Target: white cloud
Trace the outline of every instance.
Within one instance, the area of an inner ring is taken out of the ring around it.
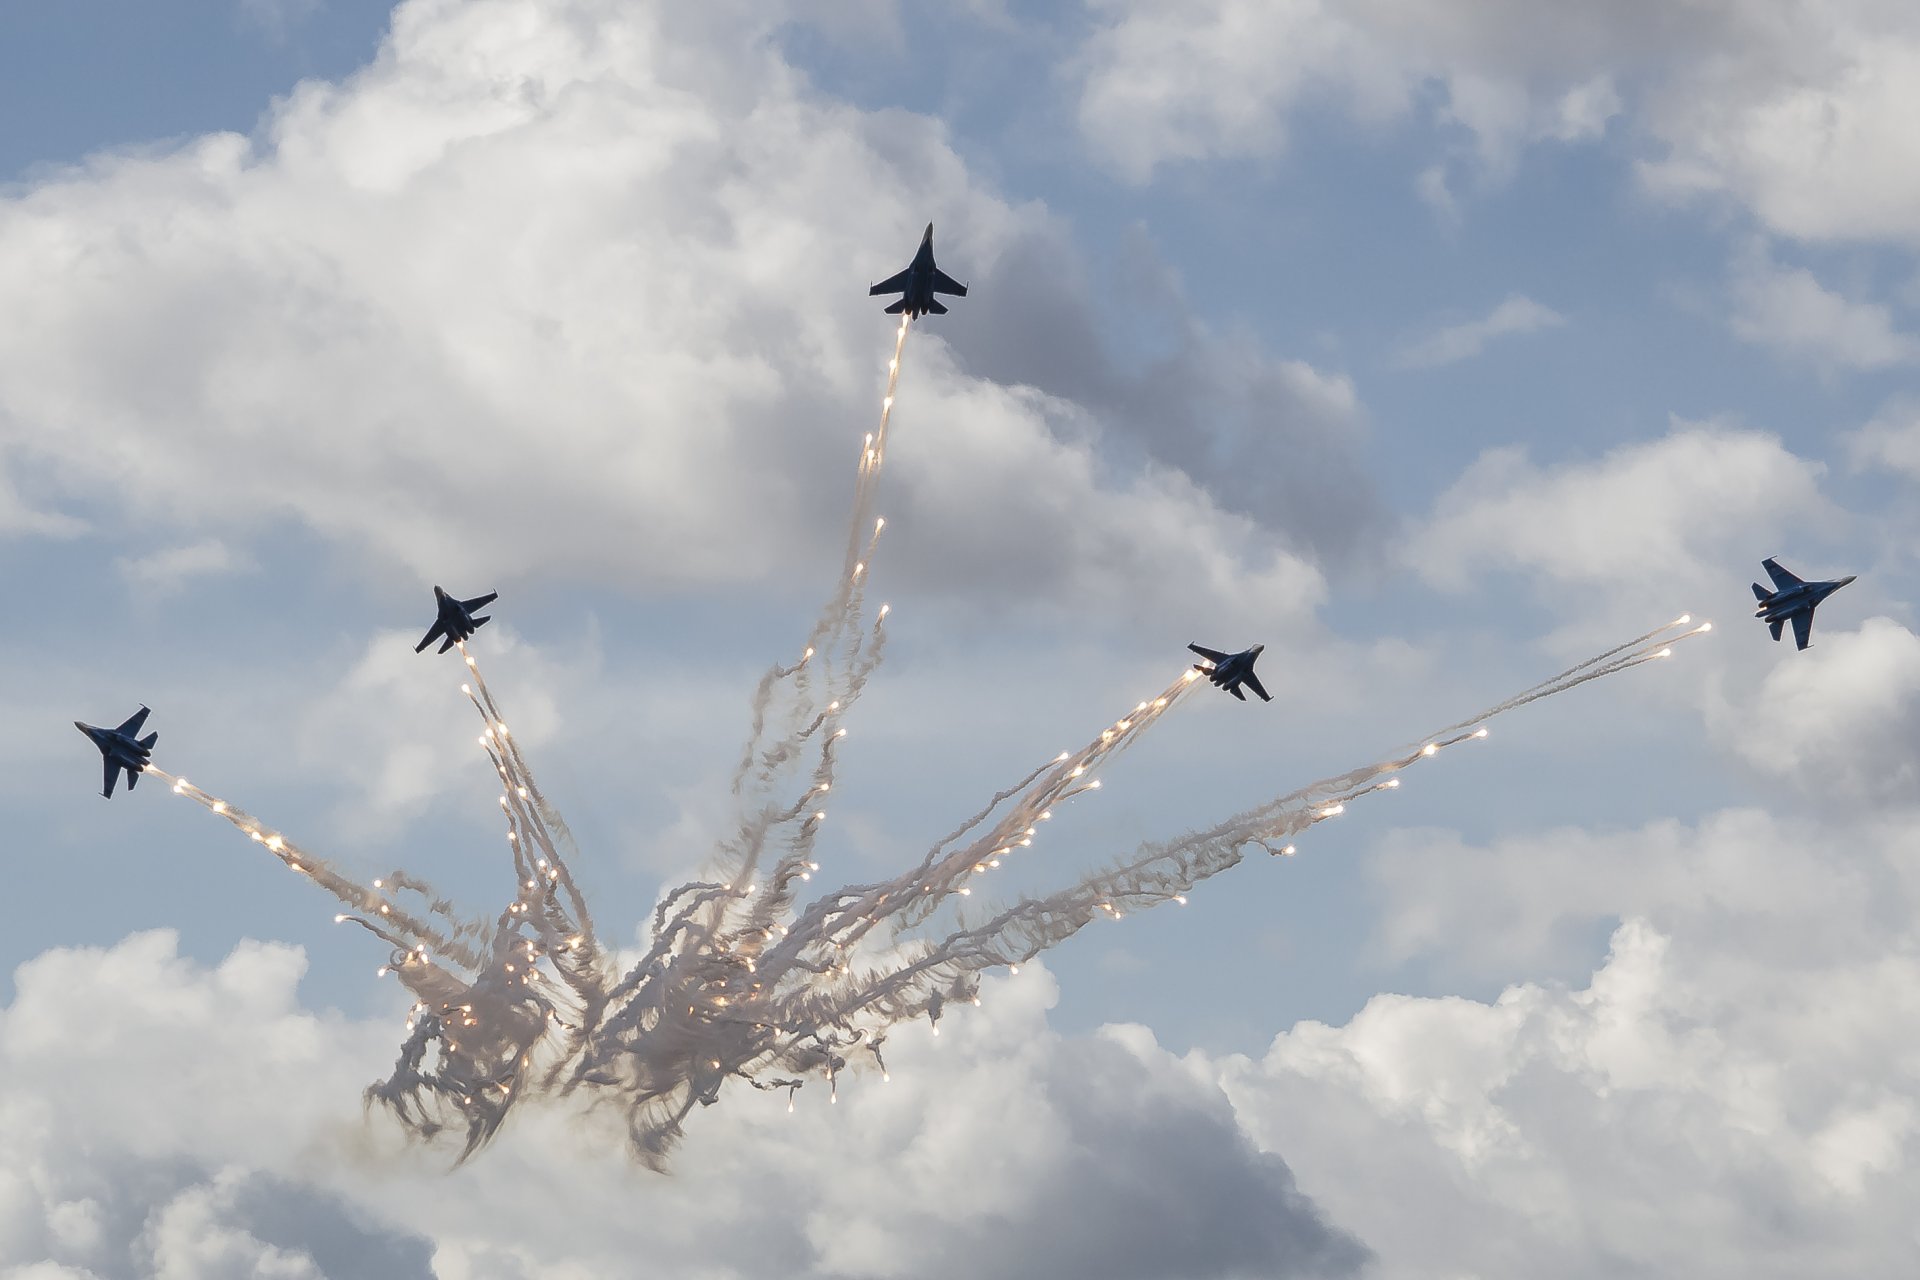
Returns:
[[[1368,861],[1368,877],[1381,906],[1375,937],[1384,957],[1395,964],[1418,958],[1449,972],[1506,981],[1525,974],[1587,972],[1593,960],[1594,930],[1633,916],[1683,936],[1705,935],[1732,951],[1765,948],[1775,961],[1795,967],[1828,962],[1836,946],[1854,943],[1859,921],[1873,918],[1886,889],[1884,866],[1898,855],[1900,837],[1868,826],[1835,841],[1833,826],[1815,819],[1780,819],[1758,808],[1714,812],[1693,825],[1667,819],[1630,830],[1591,831],[1567,827],[1521,832],[1478,845],[1453,832],[1411,829],[1386,834]]]
[[[1338,93],[1363,115],[1380,117],[1404,110],[1407,89],[1391,65],[1384,65],[1362,32],[1331,16],[1318,0],[1263,3],[1258,0],[1186,0],[1173,4],[1135,5],[1126,0],[1094,0],[1097,27],[1081,57],[1080,122],[1090,141],[1131,180],[1144,181],[1165,160],[1225,157],[1275,150],[1284,144],[1287,112],[1299,99],[1315,91]]]
[[[1619,927],[1607,960],[1582,990],[1516,984],[1492,1002],[1379,995],[1344,1028],[1305,1023],[1278,1038],[1261,1061],[1228,1060],[1220,1070],[1242,1120],[1267,1149],[1286,1150],[1305,1187],[1375,1248],[1380,1277],[1600,1278],[1632,1273],[1773,1279],[1816,1273],[1895,1278],[1910,1258],[1910,1199],[1915,1158],[1914,1087],[1888,1065],[1911,1053],[1919,971],[1910,954],[1860,946],[1842,964],[1798,972],[1757,951],[1717,950],[1711,939],[1671,937],[1636,918]]]
[[[1712,721],[1716,734],[1750,764],[1771,776],[1829,802],[1896,799],[1913,796],[1920,773],[1920,637],[1887,618],[1869,618],[1855,631],[1835,626],[1830,602],[1817,617],[1810,649],[1774,666],[1757,689],[1740,691],[1719,701]]]
[[[1480,354],[1489,342],[1502,336],[1527,334],[1564,325],[1566,321],[1563,315],[1523,295],[1508,296],[1486,317],[1442,327],[1405,345],[1398,357],[1397,363],[1406,368],[1433,368],[1472,358]]]
[[[238,0],[240,14],[244,19],[260,28],[275,39],[284,39],[295,26],[316,14],[324,6],[325,0]]]
[[[1902,398],[1890,403],[1867,424],[1847,435],[1846,444],[1850,459],[1855,468],[1879,467],[1911,479],[1920,479],[1920,402]]]
[[[616,1135],[559,1107],[523,1113],[483,1157],[451,1178],[360,1110],[358,1085],[385,1066],[397,1026],[318,1017],[298,1007],[299,952],[247,943],[212,971],[179,959],[169,933],[138,935],[111,949],[51,951],[19,970],[17,999],[0,1016],[0,1129],[12,1167],[32,1175],[10,1185],[21,1220],[92,1217],[89,1230],[0,1234],[0,1267],[50,1263],[155,1276],[427,1275],[460,1276],[623,1274],[639,1250],[664,1274],[966,1277],[1352,1275],[1365,1253],[1296,1194],[1283,1160],[1249,1146],[1218,1087],[1131,1030],[1066,1041],[1044,1025],[1055,988],[1042,969],[987,988],[985,1008],[949,1018],[938,1041],[913,1028],[888,1044],[894,1082],[850,1074],[834,1107],[809,1088],[789,1116],[783,1098],[738,1088],[698,1116],[675,1175],[662,1178],[625,1165]]]
[[[217,539],[204,539],[194,543],[161,549],[140,556],[119,558],[114,562],[122,576],[133,586],[160,593],[177,591],[193,578],[231,573],[251,566],[251,560]]]
[[[1910,363],[1920,358],[1920,338],[1899,330],[1887,306],[1851,300],[1822,286],[1810,270],[1778,266],[1761,250],[1742,255],[1733,268],[1731,328],[1740,338],[1826,369],[1869,370]]]
[[[1518,448],[1495,449],[1483,455],[1437,502],[1431,524],[1411,537],[1407,555],[1420,573],[1439,585],[1457,589],[1486,569],[1522,570],[1563,584],[1645,595],[1671,604],[1680,590],[1704,588],[1730,559],[1742,559],[1757,534],[1787,521],[1820,522],[1831,514],[1816,485],[1822,466],[1797,457],[1768,434],[1676,421],[1667,437],[1623,446],[1594,461],[1539,468]]]
[[[1920,112],[1920,19],[1910,7],[1862,0],[1835,5],[1802,0],[1765,15],[1753,10],[1742,44],[1695,64],[1693,77],[1669,81],[1652,112],[1654,127],[1669,147],[1669,154],[1643,169],[1652,189],[1678,198],[1719,193],[1743,203],[1776,233],[1812,241],[1878,240],[1911,246],[1920,243],[1920,229],[1911,212],[1920,202],[1920,140],[1908,125]]]
[[[1623,114],[1645,141],[1641,172],[1650,190],[1674,198],[1729,196],[1776,233],[1804,239],[1920,242],[1920,139],[1908,124],[1920,114],[1920,18],[1910,6],[1875,0],[1796,0],[1760,7],[1734,0],[1672,5],[1650,0],[1615,0],[1570,8],[1491,0],[1441,6],[1389,0],[1334,5],[1305,0],[1276,5],[1250,0],[1184,0],[1178,5],[1100,0],[1079,68],[1081,128],[1118,170],[1138,182],[1172,161],[1276,154],[1285,145],[1291,113],[1304,106],[1334,104],[1365,120],[1402,118],[1422,111],[1466,131],[1467,157],[1480,172],[1498,176],[1532,143],[1597,139]]]
[[[16,478],[5,470],[0,470],[0,536],[26,536],[56,538],[71,538],[88,530],[87,522],[68,514],[44,510],[21,496]]]
[[[48,495],[110,499],[129,521],[179,538],[231,544],[287,518],[417,577],[541,575],[673,587],[747,581],[830,558],[852,477],[847,463],[875,416],[891,328],[858,283],[898,266],[930,208],[945,229],[941,260],[963,276],[981,272],[1045,223],[1041,210],[1011,208],[980,188],[934,121],[900,112],[862,112],[813,93],[766,38],[778,14],[580,0],[539,7],[503,0],[456,6],[417,1],[400,7],[380,58],[343,84],[306,82],[272,110],[256,140],[210,135],[171,153],[103,156],[0,202],[0,290],[50,301],[0,316],[0,416],[33,427],[12,437],[10,455],[46,469]],[[946,361],[937,320],[910,340],[895,422],[898,455],[942,452],[989,405],[997,432],[1035,468],[950,517],[974,534],[1020,519],[1038,491],[1067,528],[1126,530],[1137,508],[1158,509],[1205,555],[1308,579],[1274,536],[1222,517],[1207,493],[1170,469],[1114,475],[1086,464],[1095,442],[1057,448],[1049,438],[1060,417],[1042,400],[1004,394]],[[1111,545],[1081,538],[1055,545],[1085,559],[1021,558],[1005,567],[1059,586],[1155,573],[1142,538]],[[943,560],[926,558],[934,586],[951,585]]]
[[[450,764],[447,743],[470,743],[482,722],[463,698],[448,696],[460,681],[448,672],[460,670],[456,654],[427,668],[442,679],[423,679],[423,664],[439,656],[430,648],[424,657],[413,652],[419,633],[381,632],[368,642],[358,660],[307,710],[296,736],[296,757],[304,769],[323,769],[356,787],[351,809],[344,815],[348,837],[363,836],[418,816],[446,787],[470,786],[475,776],[470,760]],[[567,669],[523,641],[504,623],[495,623],[487,630],[489,664],[515,671],[515,699],[502,713],[511,716],[510,732],[528,748],[536,748],[555,737],[561,722],[559,690],[581,704],[593,697],[594,669]]]

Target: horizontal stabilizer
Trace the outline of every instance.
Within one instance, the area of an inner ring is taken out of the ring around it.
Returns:
[[[158,735],[156,731],[138,740],[138,745],[144,750],[151,751],[157,742]]]
[[[939,314],[943,315],[948,313],[948,308],[936,299],[929,298],[927,305],[927,311],[931,314]]]
[[[1769,627],[1771,634],[1773,640],[1778,641],[1781,637],[1784,625],[1784,619],[1780,619],[1769,622]]]
[[[1751,586],[1756,599],[1760,602],[1764,603],[1768,601],[1772,593],[1758,583],[1752,583]]]
[[[885,313],[890,314],[900,314],[907,310],[908,304],[906,299],[903,297],[884,309]]]

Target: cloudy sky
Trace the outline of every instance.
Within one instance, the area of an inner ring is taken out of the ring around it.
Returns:
[[[1920,1146],[1920,638],[1913,633],[1920,460],[1920,14],[1884,0],[1608,0],[1569,11],[1511,0],[1084,0],[1083,4],[589,0],[80,0],[0,3],[0,529],[9,622],[0,641],[0,795],[9,828],[0,1047],[0,1277],[568,1278],[649,1272],[703,1277],[1908,1276]],[[797,648],[836,571],[856,447],[875,414],[893,334],[864,285],[899,268],[927,220],[969,297],[911,335],[894,423],[876,587],[894,606],[891,652],[851,725],[821,880],[891,875],[1000,788],[1172,679],[1186,643],[1265,644],[1271,707],[1196,696],[1129,753],[997,893],[1028,892],[1359,763],[1687,610],[1719,625],[1672,660],[1526,708],[1303,841],[1297,859],[1248,862],[1172,909],[1094,927],[943,1024],[890,1040],[893,1081],[845,1080],[838,1106],[737,1090],[698,1117],[671,1177],[634,1170],[608,1126],[560,1106],[520,1112],[485,1158],[457,1171],[361,1115],[360,1088],[390,1068],[407,1002],[312,888],[164,787],[100,801],[97,757],[69,726],[153,706],[157,758],[369,878],[402,864],[469,902],[499,899],[498,819],[453,660],[414,656],[434,585],[502,597],[477,652],[579,841],[604,932],[623,936],[725,829],[727,784],[758,673]],[[1763,555],[1815,577],[1858,573],[1798,656],[1745,616]]]

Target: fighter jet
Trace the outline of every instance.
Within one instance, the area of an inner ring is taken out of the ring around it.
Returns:
[[[1264,644],[1257,644],[1246,650],[1230,655],[1190,643],[1188,648],[1206,661],[1194,664],[1194,669],[1205,674],[1214,685],[1230,693],[1241,701],[1245,701],[1242,685],[1250,688],[1263,701],[1271,701],[1271,697],[1264,689],[1254,672],[1254,663],[1264,648]]]
[[[445,637],[438,651],[445,654],[454,644],[468,640],[479,627],[490,620],[490,616],[473,617],[473,611],[497,600],[497,592],[463,601],[450,596],[437,584],[434,591],[438,613],[436,620],[416,647],[416,653],[421,652],[436,638]]]
[[[884,309],[890,314],[906,313],[909,317],[947,313],[948,308],[934,298],[935,293],[964,297],[968,290],[936,267],[933,250],[933,224],[929,222],[917,253],[907,268],[884,281],[870,286],[870,296],[900,293],[902,297]]]
[[[1788,622],[1792,623],[1797,649],[1802,650],[1808,647],[1814,611],[1829,595],[1856,580],[1853,574],[1839,580],[1808,582],[1798,577],[1770,558],[1761,562],[1775,587],[1771,592],[1757,582],[1751,586],[1757,601],[1756,616],[1767,623],[1775,642],[1781,638],[1783,626]]]
[[[153,747],[157,741],[157,732],[136,739],[149,714],[149,709],[143,704],[137,712],[114,729],[102,728],[75,721],[75,727],[85,734],[102,752],[104,768],[103,797],[111,798],[120,773],[125,772],[129,792],[134,788],[138,776],[147,766]]]

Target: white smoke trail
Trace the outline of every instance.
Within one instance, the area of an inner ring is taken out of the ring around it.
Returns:
[[[799,899],[813,876],[846,717],[884,653],[886,606],[868,623],[864,595],[883,522],[874,512],[909,321],[900,322],[877,430],[862,441],[844,567],[795,664],[770,668],[755,689],[749,738],[732,780],[739,822],[711,858],[712,873],[667,892],[654,910],[647,949],[621,972],[596,937],[587,901],[570,868],[577,851],[563,819],[541,790],[473,656],[461,645],[469,682],[461,688],[481,717],[480,744],[498,775],[514,884],[509,902],[492,921],[468,919],[402,871],[362,887],[247,814],[182,779],[158,772],[180,793],[225,818],[347,908],[336,920],[357,924],[392,947],[387,966],[416,998],[394,1073],[366,1093],[423,1140],[454,1134],[463,1160],[484,1146],[523,1099],[576,1093],[622,1113],[635,1157],[661,1168],[694,1106],[714,1103],[730,1078],[792,1095],[811,1078],[835,1087],[841,1070],[860,1057],[885,1070],[880,1050],[892,1025],[925,1015],[936,1027],[946,1005],[975,998],[980,973],[1013,968],[1090,924],[1173,900],[1238,863],[1250,848],[1292,854],[1294,837],[1366,796],[1399,786],[1397,773],[1458,743],[1486,736],[1485,722],[1512,709],[1670,654],[1686,617],[1625,642],[1383,759],[1313,782],[1201,832],[1142,846],[1120,862],[1051,895],[1026,899],[935,936],[923,936],[940,909],[972,895],[975,880],[1031,847],[1060,804],[1101,785],[1094,772],[1156,725],[1197,679],[1192,668],[1070,751],[1024,773],[894,878]]]

